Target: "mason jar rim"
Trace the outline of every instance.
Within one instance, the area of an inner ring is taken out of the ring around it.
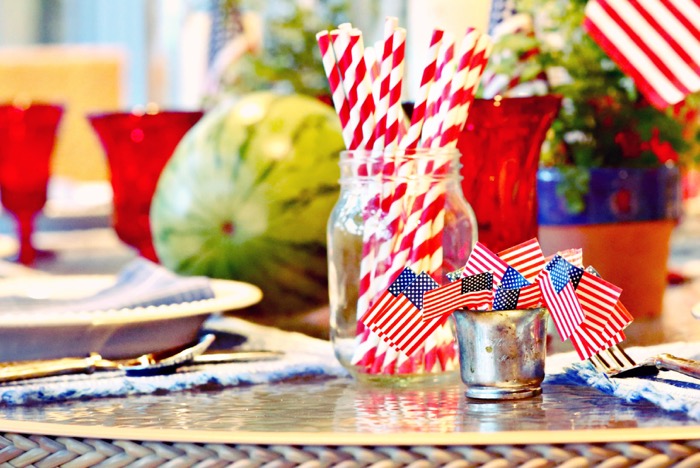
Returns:
[[[345,157],[360,156],[369,158],[400,157],[404,158],[421,157],[428,155],[453,154],[460,154],[458,148],[454,147],[444,147],[428,148],[420,147],[418,148],[412,148],[404,149],[400,148],[392,149],[345,149],[340,152],[341,157]]]

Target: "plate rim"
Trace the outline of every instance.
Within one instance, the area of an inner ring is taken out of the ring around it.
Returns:
[[[234,280],[208,278],[216,297],[209,299],[154,306],[105,309],[48,316],[44,314],[21,314],[0,311],[0,329],[14,329],[36,327],[107,326],[185,318],[185,317],[220,313],[225,311],[241,309],[256,304],[262,299],[263,293],[259,287],[250,283]],[[78,284],[82,281],[93,281],[116,282],[116,275],[98,274],[88,275],[44,275],[1,278],[0,283],[14,282],[18,283],[41,282],[74,282]],[[234,293],[223,294],[232,288]]]

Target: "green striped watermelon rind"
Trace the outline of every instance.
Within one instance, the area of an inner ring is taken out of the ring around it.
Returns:
[[[245,281],[261,287],[264,297],[259,307],[269,314],[289,314],[327,303],[326,222],[338,196],[338,156],[344,145],[337,116],[332,108],[310,96],[255,93],[221,105],[209,112],[185,135],[160,177],[151,207],[151,226],[156,252],[162,264],[179,273]]]

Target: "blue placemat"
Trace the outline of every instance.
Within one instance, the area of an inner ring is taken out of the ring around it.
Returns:
[[[171,375],[143,377],[131,377],[120,371],[101,371],[88,375],[69,375],[41,378],[15,383],[0,384],[0,404],[9,406],[45,402],[54,402],[86,398],[122,396],[170,391],[180,391],[203,386],[219,385],[225,387],[265,383],[296,377],[326,376],[331,377],[347,376],[346,372],[336,360],[330,343],[301,334],[258,325],[232,317],[213,317],[204,324],[207,330],[238,334],[246,338],[240,349],[264,349],[285,352],[279,360],[242,363],[212,364],[186,367]]]
[[[629,402],[645,400],[669,411],[680,411],[695,419],[700,419],[700,380],[691,378],[676,372],[664,371],[653,377],[610,378],[596,371],[588,361],[580,361],[575,353],[562,353],[562,354],[550,356],[546,362],[547,383],[556,384],[592,386],[604,393],[614,395]],[[637,363],[657,354],[668,353],[684,358],[697,359],[700,355],[700,342],[678,342],[646,347],[624,348]]]

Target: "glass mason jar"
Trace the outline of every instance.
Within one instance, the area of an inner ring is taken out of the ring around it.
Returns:
[[[358,380],[394,383],[410,383],[418,381],[434,381],[458,375],[459,366],[452,323],[445,317],[440,326],[409,356],[395,349],[375,332],[366,327],[359,319],[388,288],[406,266],[417,274],[425,272],[440,285],[448,282],[447,274],[464,266],[476,241],[477,227],[473,211],[463,196],[460,183],[460,152],[451,148],[388,151],[343,151],[340,156],[340,195],[327,224],[331,340],[340,363]]]

